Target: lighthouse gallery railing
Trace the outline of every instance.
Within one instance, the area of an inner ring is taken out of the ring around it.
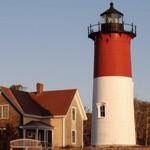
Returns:
[[[116,32],[125,32],[130,33],[134,35],[136,35],[136,30],[137,30],[135,25],[132,24],[134,23],[130,24],[124,23],[122,24],[123,26],[123,30],[122,31],[118,31],[118,29]],[[91,23],[89,27],[88,28],[88,35],[89,35],[95,32],[101,32],[101,25],[102,25],[99,21],[98,24],[93,24],[92,26]],[[114,30],[115,31],[115,28],[111,27],[113,33]],[[110,32],[112,31],[110,30],[109,30]]]

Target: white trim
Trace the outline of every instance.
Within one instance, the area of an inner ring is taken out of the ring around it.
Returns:
[[[25,114],[22,116],[27,117],[29,117],[41,119],[45,119],[58,118],[64,118],[65,116],[66,115],[62,115],[48,116],[41,116],[35,115]]]
[[[70,108],[71,107],[74,100],[76,100],[78,108],[79,111],[83,120],[87,120],[87,118],[85,110],[83,106],[79,92],[79,91],[77,88],[73,98],[69,108],[66,114],[66,117],[69,112]]]
[[[77,130],[73,129],[71,131],[71,142],[72,144],[76,144],[77,142]],[[72,139],[73,135],[72,133],[74,132],[75,134],[75,142],[73,142],[73,137]]]
[[[1,106],[0,104],[0,108],[1,114],[0,119],[9,119],[9,104],[2,104]],[[8,116],[4,117],[4,107],[6,107],[7,105],[7,115]]]
[[[63,118],[67,116],[65,115],[53,115],[55,116],[50,116],[50,118]]]
[[[30,117],[42,119],[44,118],[45,119],[58,118],[63,118],[67,115],[61,115],[47,116],[40,116],[36,115],[24,114],[25,117]]]
[[[21,126],[18,128],[23,129],[34,129],[38,128],[40,130],[53,130],[54,127],[50,127],[36,126]]]
[[[62,118],[62,146],[65,147],[65,118]]]
[[[69,113],[73,102],[76,94],[76,91],[73,97],[70,105],[65,116],[67,116],[68,112]]]
[[[28,114],[23,114],[24,117],[30,117],[34,118],[45,119],[58,118],[64,118],[65,116],[66,115],[62,115],[48,116],[41,116]]]
[[[83,119],[83,120],[87,120],[87,118],[85,110],[83,106],[83,104],[81,100],[80,93],[79,95],[79,90],[77,89],[75,96],[77,100],[77,104],[80,112]]]
[[[82,132],[82,149],[84,146],[84,136],[83,138],[84,134],[84,130],[83,127],[84,125],[82,120],[82,130],[81,128]]]
[[[50,116],[41,116],[35,115],[25,114],[24,112],[23,116],[25,117],[29,117],[42,119],[50,119]]]

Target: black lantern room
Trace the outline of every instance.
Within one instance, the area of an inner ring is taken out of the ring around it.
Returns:
[[[122,32],[124,30],[123,23],[123,13],[120,12],[114,8],[114,5],[111,1],[110,6],[111,7],[100,15],[102,17],[102,21],[101,30],[103,32]]]
[[[101,24],[99,21],[98,24],[90,25],[88,28],[88,37],[94,40],[97,35],[97,34],[102,33],[123,33],[130,34],[133,39],[136,35],[136,26],[132,24],[130,24],[124,23],[123,16],[125,15],[119,11],[118,10],[114,8],[114,4],[111,1],[110,6],[110,8],[101,14],[100,13],[101,19]]]

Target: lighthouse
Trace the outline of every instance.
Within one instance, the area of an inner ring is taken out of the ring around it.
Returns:
[[[134,110],[133,95],[133,91],[134,85],[132,77],[131,51],[131,41],[136,35],[136,27],[132,24],[128,24],[124,23],[123,17],[123,13],[114,8],[114,5],[111,1],[110,8],[104,12],[100,15],[101,19],[101,23],[96,24],[88,26],[88,37],[94,41],[94,70],[93,93],[92,121],[92,134],[91,143],[93,146],[108,145],[136,145],[135,129]]]

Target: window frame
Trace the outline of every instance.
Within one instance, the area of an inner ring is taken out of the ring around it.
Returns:
[[[71,132],[71,142],[72,144],[76,144],[77,142],[77,131],[74,129],[72,129]],[[73,138],[73,134],[74,132],[74,136]]]
[[[77,114],[76,110],[77,108],[73,106],[71,110],[71,115],[72,121],[76,121],[76,114]],[[74,111],[74,115],[73,113]]]
[[[102,102],[100,103],[98,103],[96,104],[97,108],[97,117],[100,118],[105,118],[106,116],[106,103]]]
[[[1,111],[0,115],[0,119],[9,119],[9,104],[4,104],[0,105],[0,111]],[[6,107],[6,113],[7,113],[5,117],[4,112],[4,107]]]

